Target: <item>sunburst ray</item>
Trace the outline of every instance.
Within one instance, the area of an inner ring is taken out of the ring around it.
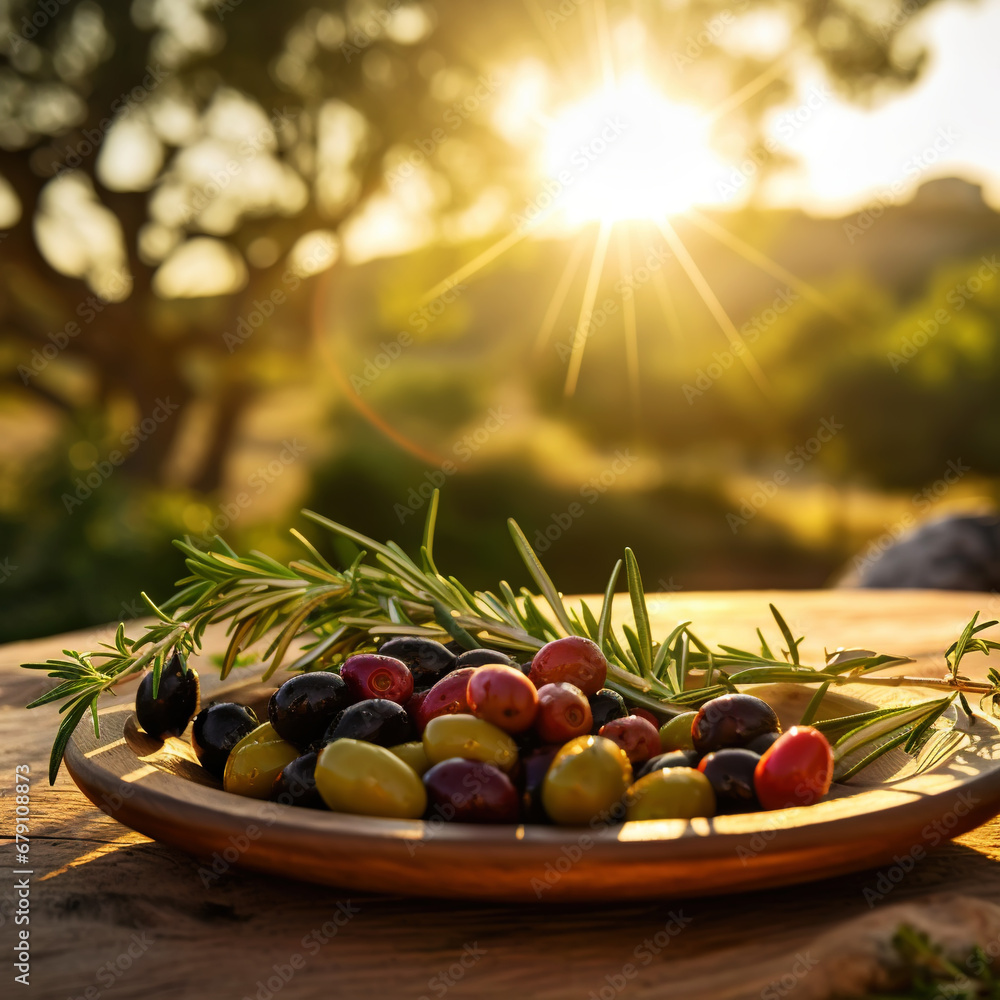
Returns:
[[[825,311],[844,324],[849,325],[853,322],[850,316],[805,280],[798,277],[758,249],[745,242],[723,226],[693,208],[684,213],[687,218],[709,235],[770,275],[787,284],[804,298]]]
[[[534,353],[536,357],[541,355],[548,343],[552,331],[564,305],[586,248],[585,233],[580,233],[574,241],[574,245],[558,281],[551,300],[544,317],[535,342]]]
[[[700,296],[749,373],[763,393],[770,399],[773,395],[769,381],[737,329],[669,221],[664,219],[658,223],[661,232]]]
[[[617,241],[619,261],[622,277],[622,304],[626,359],[633,415],[638,422],[640,415],[640,387],[638,353],[638,339],[634,289],[626,286],[632,279],[631,247],[627,227],[617,227]]]
[[[589,335],[594,302],[597,294],[612,227],[611,222],[601,222],[590,265],[578,322],[576,327],[564,390],[566,397],[573,396],[576,388],[586,342]]]
[[[418,304],[421,308],[473,275],[522,240],[536,227],[532,226],[516,228],[478,255],[471,261],[459,268],[428,291],[420,300]]]

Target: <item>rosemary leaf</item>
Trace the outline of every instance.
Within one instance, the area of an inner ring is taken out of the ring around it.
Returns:
[[[508,519],[508,526],[516,547],[529,572],[549,604],[558,621],[567,634],[572,634],[572,627],[561,597],[521,529],[513,519]]]

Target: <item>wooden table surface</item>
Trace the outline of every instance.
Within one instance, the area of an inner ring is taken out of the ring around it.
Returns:
[[[905,914],[928,912],[941,891],[1000,903],[1000,819],[943,846],[921,845],[906,875],[892,882],[877,871],[752,895],[621,905],[611,899],[584,907],[475,905],[347,892],[232,870],[207,885],[199,875],[200,860],[135,834],[92,806],[62,771],[54,787],[47,786],[47,758],[57,712],[51,705],[28,713],[21,707],[51,684],[41,672],[19,670],[18,664],[57,655],[63,647],[91,647],[104,633],[94,631],[0,646],[0,850],[0,935],[2,996],[17,996],[12,960],[17,902],[12,820],[15,765],[31,766],[30,991],[23,995],[48,998],[200,997],[267,1000],[272,996],[358,998],[537,998],[541,1000],[685,997],[726,998],[826,997],[843,964],[836,951],[815,939],[845,921],[865,918],[867,930],[851,930],[854,939],[899,923],[897,904],[906,903]],[[751,643],[754,627],[768,622],[767,602],[774,601],[798,633],[805,632],[804,661],[818,663],[824,647],[856,646],[915,656],[909,672],[942,673],[941,654],[976,609],[995,616],[1000,600],[981,593],[845,591],[677,593],[654,598],[652,611],[663,624],[691,618],[698,635],[712,642]],[[987,660],[975,654],[964,663],[970,676],[982,676]]]

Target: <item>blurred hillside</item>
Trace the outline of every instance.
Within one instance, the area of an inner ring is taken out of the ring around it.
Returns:
[[[631,272],[610,269],[599,293],[576,396],[564,399],[562,387],[585,276],[577,273],[541,350],[536,340],[573,245],[570,241],[525,242],[424,314],[413,308],[423,291],[476,255],[479,245],[438,248],[327,271],[295,316],[303,360],[284,353],[281,311],[253,334],[260,379],[214,490],[201,491],[183,468],[184,447],[197,442],[197,421],[180,431],[172,481],[150,484],[138,470],[117,469],[88,497],[78,487],[108,450],[86,443],[86,427],[62,425],[52,410],[5,398],[3,448],[8,469],[17,461],[21,474],[7,479],[1,545],[20,576],[16,597],[6,588],[0,628],[9,637],[138,613],[140,588],[163,595],[181,568],[167,546],[170,536],[219,530],[233,543],[289,554],[285,530],[303,504],[375,535],[415,543],[431,485],[445,492],[439,545],[442,564],[478,585],[520,574],[503,522],[513,515],[537,544],[556,579],[568,590],[594,590],[625,543],[639,551],[649,584],[663,589],[822,586],[872,537],[889,537],[939,510],[992,498],[1000,468],[1000,435],[994,406],[1000,375],[996,343],[1000,290],[992,272],[975,279],[1000,243],[1000,219],[967,183],[943,179],[926,184],[913,201],[866,218],[817,219],[798,212],[747,212],[713,219],[838,305],[836,317],[683,220],[677,230],[767,374],[771,389],[762,393],[729,347],[655,228],[633,237]],[[622,323],[623,295],[635,302],[641,375],[636,392],[630,388]],[[938,335],[921,337],[940,309],[948,316]]]

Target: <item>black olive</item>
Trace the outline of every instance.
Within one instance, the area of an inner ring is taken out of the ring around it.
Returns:
[[[222,781],[226,762],[233,747],[260,724],[254,711],[246,706],[231,702],[209,704],[194,717],[191,735],[192,746],[202,766]]]
[[[137,692],[135,706],[137,720],[144,731],[155,738],[162,740],[170,736],[180,736],[198,710],[200,699],[200,686],[197,672],[190,666],[185,672],[180,654],[175,651],[161,672],[157,697],[153,697],[153,676],[152,671],[142,678]]]
[[[475,667],[487,664],[501,664],[516,667],[520,666],[509,656],[499,651],[485,648],[478,648],[465,651],[457,656],[455,662],[455,668],[470,667]]]
[[[396,658],[408,666],[414,678],[414,690],[421,690],[431,687],[437,680],[456,669],[456,655],[443,645],[435,641],[412,636],[400,636],[391,639],[382,644],[379,649],[380,654]]]
[[[518,748],[518,752],[522,755],[529,754],[539,749],[544,743],[533,727],[516,734],[510,734],[515,743]]]
[[[324,744],[345,738],[369,742],[388,747],[412,740],[414,736],[413,724],[403,707],[386,699],[368,699],[350,706],[341,712],[327,730],[323,738]]]
[[[317,752],[309,752],[297,758],[283,768],[276,778],[272,790],[271,799],[282,804],[318,809],[328,808],[316,788],[315,779],[315,770],[318,757]]]
[[[695,748],[703,754],[729,747],[744,747],[754,739],[766,733],[780,732],[780,724],[774,711],[767,703],[751,695],[738,693],[724,695],[706,702],[699,710],[692,724],[692,740]]]
[[[700,768],[712,785],[720,811],[735,812],[753,811],[759,808],[754,786],[754,771],[761,756],[747,749],[737,748],[727,748],[708,754],[700,764]]]
[[[550,824],[551,822],[542,804],[541,797],[542,784],[550,766],[559,748],[549,747],[522,758],[522,770],[519,781],[521,800],[521,814],[523,822],[535,824]]]
[[[698,752],[687,750],[677,750],[663,753],[653,757],[644,763],[635,776],[637,780],[655,771],[676,767],[697,768],[701,756]]]
[[[321,737],[337,715],[354,700],[344,680],[337,674],[330,671],[315,671],[295,676],[286,681],[272,694],[268,706],[268,718],[279,737],[304,750]]]
[[[593,718],[592,734],[597,734],[605,724],[615,719],[626,717],[629,713],[626,705],[621,695],[609,688],[603,688],[588,698]]]
[[[760,735],[747,743],[745,749],[752,751],[761,756],[781,736],[781,732],[769,732]]]

